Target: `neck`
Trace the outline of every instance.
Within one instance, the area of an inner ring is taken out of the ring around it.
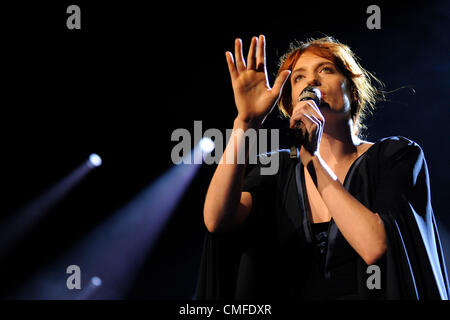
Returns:
[[[345,163],[345,160],[350,160],[358,155],[357,148],[362,142],[355,134],[353,128],[353,122],[351,119],[347,121],[337,121],[333,123],[329,123],[325,125],[321,140],[320,149],[320,155],[327,164],[334,166],[340,163]]]

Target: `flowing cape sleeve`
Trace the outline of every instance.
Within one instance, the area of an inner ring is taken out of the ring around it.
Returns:
[[[252,196],[252,208],[248,218],[240,228],[232,232],[214,233],[205,230],[205,234],[203,248],[198,276],[195,300],[216,300],[239,299],[243,296],[254,295],[258,290],[258,281],[255,277],[254,269],[259,262],[255,257],[253,242],[258,242],[263,236],[261,232],[261,224],[267,211],[274,210],[273,196],[269,193],[274,190],[275,175],[261,175],[261,169],[264,165],[259,163],[254,165],[248,165],[244,179],[242,191],[250,192]]]
[[[448,299],[449,293],[448,280],[444,258],[430,198],[430,186],[428,170],[424,154],[420,146],[414,142],[402,137],[392,139],[388,145],[379,156],[378,161],[381,165],[378,174],[373,211],[379,214],[384,224],[387,237],[387,248],[384,260],[386,264],[386,299]]]

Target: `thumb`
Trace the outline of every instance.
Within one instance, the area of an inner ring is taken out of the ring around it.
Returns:
[[[289,77],[291,73],[291,71],[289,70],[284,70],[279,74],[274,83],[274,85],[272,89],[272,94],[276,96],[277,97],[279,97],[286,81]]]

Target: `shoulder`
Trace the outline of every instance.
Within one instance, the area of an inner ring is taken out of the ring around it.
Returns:
[[[385,137],[380,139],[375,142],[373,147],[378,151],[379,155],[385,157],[389,158],[397,154],[405,153],[423,153],[421,146],[416,142],[410,139],[403,136],[391,136]]]
[[[374,160],[383,166],[384,165],[392,165],[399,164],[399,162],[413,166],[419,161],[422,162],[425,158],[424,153],[420,145],[416,142],[408,138],[401,136],[388,136],[380,139],[376,141],[370,150]]]

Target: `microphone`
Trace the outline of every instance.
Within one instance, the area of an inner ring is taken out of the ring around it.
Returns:
[[[290,158],[297,158],[297,149],[304,141],[305,137],[301,128],[301,121],[298,121],[295,125],[291,132],[291,142],[292,140],[291,147]],[[299,103],[300,101],[313,100],[318,107],[321,102],[321,94],[320,90],[316,87],[312,86],[308,86],[303,89],[297,100]],[[304,133],[307,134],[307,132]]]

